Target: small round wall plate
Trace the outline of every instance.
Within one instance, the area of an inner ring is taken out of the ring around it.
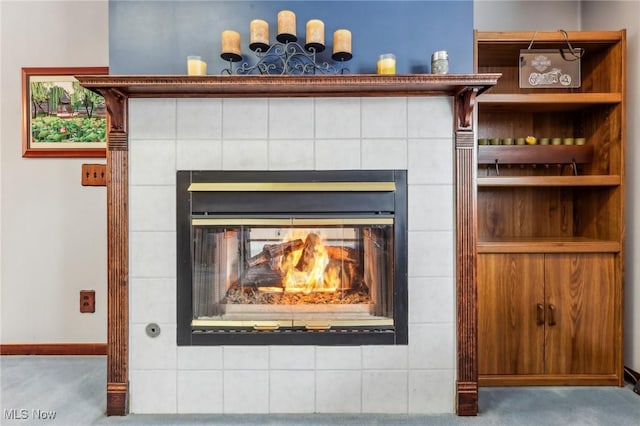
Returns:
[[[145,330],[147,335],[152,338],[156,337],[160,334],[161,330],[159,325],[155,323],[150,323],[146,326]]]

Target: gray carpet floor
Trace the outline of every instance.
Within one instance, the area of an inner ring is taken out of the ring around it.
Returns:
[[[333,425],[503,425],[507,426],[526,425],[577,425],[640,426],[640,395],[634,393],[630,384],[624,387],[546,387],[480,388],[480,414],[476,417],[461,418],[454,415],[333,415],[319,414],[297,415],[131,415],[124,417],[106,417],[104,413],[106,404],[106,357],[0,356],[1,391],[0,395],[1,425],[103,425]],[[55,419],[43,418],[54,411]],[[41,410],[39,419],[37,410]]]

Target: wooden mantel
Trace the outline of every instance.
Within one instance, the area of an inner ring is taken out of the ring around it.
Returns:
[[[475,136],[472,117],[476,96],[496,84],[500,74],[406,75],[347,75],[275,76],[252,75],[248,76],[76,76],[83,86],[99,93],[105,98],[109,117],[109,126],[107,150],[108,297],[107,415],[126,415],[128,410],[128,206],[128,98],[312,97],[382,97],[449,96],[454,98],[455,169],[456,290],[457,350],[456,410],[459,415],[476,415],[478,411],[477,316],[476,289],[476,207],[475,184],[476,175],[474,142]]]
[[[431,74],[387,75],[345,74],[341,75],[281,75],[267,76],[257,75],[235,76],[151,76],[85,75],[76,77],[83,86],[97,91],[108,90],[115,90],[128,97],[142,98],[193,97],[299,97],[381,96],[432,96],[455,95],[464,90],[476,89],[481,92],[496,84],[500,74],[460,74],[438,75]]]

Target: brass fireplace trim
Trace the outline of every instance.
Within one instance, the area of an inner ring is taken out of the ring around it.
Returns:
[[[267,191],[298,192],[321,191],[335,191],[339,192],[360,191],[385,192],[392,192],[396,190],[395,182],[201,182],[199,183],[193,183],[189,186],[188,191],[193,192],[199,191],[210,192],[216,191],[221,192],[234,191],[232,192]]]
[[[275,218],[196,218],[192,219],[192,226],[199,226],[214,225],[219,226],[257,226],[263,225],[270,226],[311,226],[334,225],[393,225],[394,221],[392,217],[383,217],[379,218],[281,218],[283,219]]]
[[[339,319],[335,319],[301,320],[297,319],[281,320],[227,320],[206,318],[208,319],[194,319],[191,323],[192,327],[243,327],[266,330],[269,329],[278,329],[282,327],[304,327],[308,329],[329,329],[333,327],[383,326],[394,326],[394,319],[386,318]]]
[[[231,327],[245,327],[259,329],[277,329],[281,327],[291,327],[293,322],[290,320],[232,320],[210,319],[195,319],[191,322],[192,327],[220,327],[224,326]]]

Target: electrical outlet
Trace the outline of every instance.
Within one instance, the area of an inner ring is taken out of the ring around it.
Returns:
[[[80,313],[95,313],[95,290],[80,290]]]
[[[82,186],[106,186],[106,164],[82,164]]]

